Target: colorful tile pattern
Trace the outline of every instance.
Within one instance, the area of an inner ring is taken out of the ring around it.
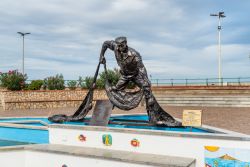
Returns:
[[[226,148],[215,146],[205,146],[205,167],[250,167],[250,150],[245,149],[231,148]]]
[[[86,137],[85,136],[81,134],[81,135],[78,136],[79,141],[84,142],[86,141]]]
[[[133,147],[139,147],[140,145],[140,143],[138,139],[132,139],[130,143]]]
[[[109,134],[105,134],[103,135],[102,136],[102,140],[103,144],[107,146],[111,146],[112,144],[112,136]]]

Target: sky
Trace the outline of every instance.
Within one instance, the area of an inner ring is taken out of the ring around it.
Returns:
[[[66,0],[0,0],[0,72],[5,72],[16,69],[22,71],[22,37],[16,32],[30,32],[30,35],[25,36],[25,71],[30,79],[41,79],[61,73],[65,79],[77,80],[79,76],[93,76],[98,62],[101,48],[104,41],[113,40],[119,36],[126,36],[128,40],[128,45],[140,53],[149,75],[153,78],[218,78],[218,17],[210,17],[210,13],[225,12],[226,17],[222,19],[221,41],[222,45],[222,77],[250,77],[250,30],[249,13],[250,1],[244,0],[130,0],[80,0],[76,1]],[[118,67],[113,52],[107,51],[105,55],[109,68]]]

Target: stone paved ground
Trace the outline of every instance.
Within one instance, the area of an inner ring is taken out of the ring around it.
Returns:
[[[243,133],[248,134],[250,135],[250,108],[222,107],[181,107],[167,106],[162,107],[167,111],[173,116],[181,119],[182,117],[182,111],[185,109],[202,109],[203,111],[203,124],[213,126]],[[4,111],[0,109],[0,117],[13,117],[34,116],[49,116],[51,115],[60,113],[61,114],[71,114],[77,109],[75,108],[58,108],[56,109],[40,109],[22,110]],[[146,113],[146,111],[144,107],[139,107],[135,109],[130,111],[124,111],[117,109],[116,109],[111,113],[115,114],[119,114],[124,113],[128,114],[141,113]]]

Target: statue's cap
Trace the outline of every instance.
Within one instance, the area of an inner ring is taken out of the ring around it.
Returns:
[[[115,40],[115,42],[120,43],[125,42],[123,41],[127,42],[127,41],[126,37],[120,36],[122,37],[117,37]]]

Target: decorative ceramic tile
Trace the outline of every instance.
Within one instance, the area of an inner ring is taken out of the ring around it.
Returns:
[[[81,134],[81,135],[78,136],[79,141],[84,142],[86,141],[86,137],[85,136]]]
[[[107,146],[111,146],[112,144],[112,136],[109,134],[105,134],[103,135],[102,136],[102,140],[103,144]]]
[[[140,145],[140,143],[138,139],[132,139],[130,143],[133,147],[139,147]]]
[[[250,167],[250,150],[245,149],[231,148],[226,148],[215,146],[205,146],[205,167],[246,167]]]

